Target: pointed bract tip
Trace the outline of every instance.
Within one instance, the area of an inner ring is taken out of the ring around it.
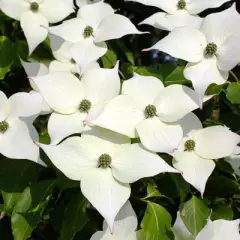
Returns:
[[[143,49],[142,52],[146,52],[152,49],[150,48],[145,48],[147,49]]]
[[[119,70],[117,69],[119,69],[120,60],[117,60],[116,64],[114,68],[115,69]]]

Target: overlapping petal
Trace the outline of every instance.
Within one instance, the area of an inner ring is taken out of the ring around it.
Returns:
[[[118,95],[120,91],[120,78],[118,74],[118,64],[116,64],[116,66],[112,69],[106,69],[98,68],[92,69],[84,73],[81,79],[84,85],[85,89],[85,95],[87,99],[91,101],[92,105],[101,102],[106,102],[110,100]]]
[[[176,124],[168,124],[164,123],[157,117],[152,117],[154,118],[149,118],[142,121],[136,126],[137,132],[140,138],[143,145],[148,149],[154,152],[161,152],[170,153],[174,151],[177,147],[183,136],[183,131],[180,125]]]
[[[85,172],[81,180],[81,189],[83,194],[106,220],[110,228],[111,232],[113,232],[114,221],[118,213],[122,207],[126,202],[130,196],[131,190],[129,184],[124,184],[119,182],[113,178],[111,170],[110,168],[105,169],[95,168]]]
[[[127,17],[117,14],[112,14],[107,16],[101,21],[101,22],[97,29],[94,33],[94,41],[97,42],[101,42],[109,40],[116,39],[120,38],[126,35],[133,34],[144,34],[144,32],[140,32],[135,26]]]
[[[66,114],[71,114],[75,112],[78,108],[81,101],[84,97],[84,88],[82,82],[72,74],[67,72],[54,72],[47,75],[43,76],[32,77],[32,79],[41,93],[43,97],[53,110],[59,113]]]
[[[92,124],[106,128],[112,130],[130,137],[133,138],[137,136],[136,133],[135,128],[138,123],[144,119],[144,115],[143,111],[140,110],[139,107],[130,96],[124,95],[120,95],[109,102],[106,106],[103,112],[98,118],[93,121],[91,121]]]
[[[187,152],[177,152],[173,154],[174,157],[173,166],[177,169],[182,172],[182,175],[184,179],[192,185],[193,185],[199,192],[200,190],[202,197],[204,192],[207,180],[213,171],[215,167],[215,164],[213,160],[205,159],[201,157],[198,156],[194,151],[190,152],[185,151]]]
[[[161,40],[153,46],[146,50],[156,49],[160,51],[164,52],[174,57],[182,59],[191,62],[198,62],[204,59],[204,50],[207,45],[207,41],[206,38],[202,32],[201,32],[197,29],[190,27],[180,27],[182,28],[177,28],[174,30],[166,37]]]
[[[102,1],[94,4],[88,5],[83,6],[78,12],[77,17],[83,19],[86,24],[86,25],[90,26],[94,29],[96,30],[103,19],[109,15],[114,14],[114,11],[112,7],[108,4]]]
[[[56,144],[68,136],[69,136],[75,133],[81,133],[84,127],[83,121],[85,120],[87,114],[85,113],[81,113],[77,111],[78,112],[72,113],[74,114],[65,115],[56,113],[52,113],[49,119],[48,124],[48,132],[50,136],[51,140],[51,144]]]
[[[39,9],[39,13],[43,14],[47,19],[49,23],[55,23],[61,21],[73,12],[74,12],[74,5],[72,0],[45,0],[43,1],[42,1]]]
[[[6,119],[9,115],[11,111],[11,106],[9,101],[5,94],[1,91],[0,92],[0,103],[1,101],[0,108],[0,121],[2,121],[6,120]]]
[[[47,31],[48,26],[48,22],[46,18],[43,15],[34,13],[30,11],[26,11],[28,12],[24,12],[21,16],[21,26],[26,37],[28,43],[29,49],[29,55],[33,54],[32,53],[39,44],[45,40],[48,34],[48,29]]]
[[[155,99],[158,95],[164,88],[164,86],[162,82],[158,79],[154,77],[140,76],[134,76],[134,77],[128,80],[123,82],[122,89],[122,94],[130,96],[139,106],[143,111],[147,105],[153,104],[153,103]]]
[[[157,114],[162,121],[167,122],[175,122],[179,120],[190,112],[198,108],[199,108],[198,99],[198,97],[196,93],[191,89],[185,86],[175,84],[170,86],[169,86],[159,93],[154,103],[157,109]]]
[[[123,148],[113,160],[112,165],[112,171],[115,178],[121,182],[128,183],[132,183],[142,178],[155,176],[160,173],[167,172],[179,172],[170,166],[161,158],[158,155],[147,150],[140,144],[133,144]]]
[[[51,145],[39,144],[39,145],[48,156],[54,165],[61,171],[69,178],[73,180],[81,180],[82,177],[85,172],[89,169],[95,168],[97,165],[97,161],[90,156],[88,153],[82,146],[81,142],[82,142],[81,138],[77,137],[71,137],[73,138],[69,138],[62,143],[58,145]]]
[[[237,145],[240,141],[240,136],[235,133],[234,133],[226,127],[222,126],[215,126],[211,127],[205,128],[197,132],[194,136],[194,140],[196,144],[195,151],[198,155],[204,158],[211,159],[217,159],[226,157],[233,154],[235,149]]]

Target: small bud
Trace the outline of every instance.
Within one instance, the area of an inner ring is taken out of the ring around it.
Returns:
[[[112,159],[110,155],[106,154],[102,154],[99,158],[98,160],[99,162],[98,167],[101,168],[106,168],[110,167],[110,165],[112,161]]]
[[[0,122],[0,131],[1,133],[5,133],[8,129],[9,128],[9,124],[5,121],[1,121],[3,122]]]
[[[190,139],[191,140],[187,140],[185,143],[184,148],[185,146],[185,151],[193,151],[195,148],[195,141],[194,141]]]
[[[30,5],[30,10],[33,12],[38,12],[39,6],[40,5],[36,2],[32,2]]]
[[[87,26],[84,30],[84,38],[88,38],[88,37],[92,36],[93,32],[93,28],[91,26]]]
[[[151,118],[155,116],[156,116],[157,112],[157,110],[155,106],[153,105],[149,105],[145,108],[144,113],[146,118]]]
[[[184,0],[179,0],[177,4],[177,8],[180,10],[187,8],[186,7],[186,1]]]
[[[205,56],[209,57],[210,55],[210,57],[216,54],[217,52],[217,45],[214,43],[209,43],[205,49]]]
[[[92,105],[90,101],[86,99],[83,99],[80,104],[79,107],[80,112],[87,113],[88,113],[88,112],[90,109]]]

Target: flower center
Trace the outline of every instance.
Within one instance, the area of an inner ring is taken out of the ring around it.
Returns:
[[[39,8],[39,4],[36,2],[32,2],[30,5],[30,10],[33,12],[37,12]]]
[[[177,4],[177,8],[180,10],[187,8],[186,7],[186,1],[184,0],[179,0]]]
[[[83,99],[80,104],[79,107],[80,112],[84,112],[87,113],[90,109],[92,105],[90,101],[87,99]]]
[[[155,106],[153,105],[149,105],[145,108],[144,113],[146,118],[151,118],[155,116],[156,116],[157,110]]]
[[[106,154],[103,154],[99,157],[98,162],[98,167],[101,168],[106,168],[110,167],[110,165],[112,161],[112,159],[110,155]]]
[[[187,140],[184,145],[185,149],[185,151],[193,151],[195,148],[195,141],[191,140]]]
[[[87,26],[84,30],[84,38],[88,38],[88,37],[92,36],[93,32],[93,28],[91,26]]]
[[[5,121],[1,121],[3,122],[0,122],[0,131],[1,133],[5,133],[8,129],[9,128],[9,124]]]
[[[212,56],[216,54],[217,50],[217,45],[214,43],[210,43],[206,46],[205,51],[205,56]]]

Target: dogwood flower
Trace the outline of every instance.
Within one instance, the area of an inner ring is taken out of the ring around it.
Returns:
[[[193,0],[168,0],[170,1],[160,0],[156,1],[150,0],[127,0],[129,1],[133,1],[141,3],[147,5],[154,6],[160,8],[166,12],[158,12],[154,14],[139,24],[147,24],[164,30],[171,31],[178,27],[189,26],[193,27],[198,28],[200,27],[203,19],[196,15],[205,10],[205,9],[218,7],[229,0],[215,0],[211,1]]]
[[[178,58],[185,60],[189,62],[184,71],[184,75],[187,79],[191,80],[195,89],[199,95],[200,104],[202,104],[204,95],[207,88],[211,83],[222,84],[228,79],[229,71],[237,65],[240,59],[240,48],[239,44],[240,38],[240,29],[239,31],[240,16],[236,10],[235,3],[232,7],[222,12],[208,15],[204,20],[199,30],[194,28],[188,27],[177,28],[166,37],[149,49],[157,49]]]
[[[130,137],[134,138],[139,136],[144,146],[148,149],[155,152],[171,152],[177,147],[183,136],[183,131],[181,126],[178,121],[193,110],[198,108],[197,100],[197,96],[195,92],[189,88],[181,85],[172,85],[165,88],[161,81],[154,77],[135,76],[129,80],[123,82],[122,89],[122,95],[118,96],[108,103],[99,117],[89,123],[112,130]]]
[[[0,0],[0,7],[3,12],[10,17],[20,21],[22,28],[27,40],[29,48],[29,55],[33,52],[38,45],[47,37],[48,33],[47,29],[50,23],[56,23],[62,20],[74,11],[74,5],[72,0]]]
[[[240,176],[240,154],[239,156],[240,152],[240,148],[238,145],[233,154],[233,155],[226,157],[224,160],[229,163],[232,167],[234,171],[237,176]]]
[[[123,207],[121,209],[117,215],[114,224],[113,229],[113,233],[111,233],[109,229],[106,221],[104,221],[103,226],[103,231],[99,231],[93,234],[90,240],[118,240],[122,239],[133,240],[137,240],[137,235],[135,231],[137,228],[138,223],[137,221],[137,217],[129,201],[127,201]]]
[[[51,47],[53,54],[56,60],[52,61],[49,65],[49,72],[62,71],[66,71],[79,74],[82,75],[84,71],[87,71],[93,68],[98,68],[100,67],[98,63],[94,61],[95,62],[88,63],[90,64],[85,67],[85,69],[80,69],[78,65],[72,57],[70,53],[70,48],[71,48],[73,44],[69,42],[64,41],[63,39],[59,37],[54,35],[50,35],[50,39]]]
[[[31,78],[44,99],[54,111],[49,118],[48,127],[48,131],[51,138],[51,143],[55,144],[59,142],[64,138],[75,133],[81,133],[83,129],[85,120],[94,120],[102,111],[104,107],[110,100],[118,95],[120,90],[120,79],[118,73],[118,63],[114,69],[107,69],[95,68],[83,74],[81,81],[73,75],[67,72],[55,72],[42,76],[37,76]]]
[[[76,3],[79,8],[83,6],[89,4],[93,4],[101,1],[103,0],[76,0]]]
[[[214,159],[218,159],[226,157],[232,155],[235,150],[237,145],[240,141],[240,136],[230,131],[227,127],[219,126],[215,126],[197,130],[191,131],[188,136],[184,137],[180,144],[178,148],[172,155],[174,157],[173,166],[177,169],[182,172],[183,178],[197,189],[203,197],[206,183],[209,177],[213,171],[215,167]]]
[[[114,14],[114,11],[111,6],[102,2],[101,2],[81,7],[77,14],[77,18],[75,18],[65,21],[60,25],[54,27],[50,27],[50,33],[61,37],[65,40],[74,44],[70,49],[71,55],[78,64],[81,70],[85,68],[89,63],[96,60],[107,52],[107,44],[103,41],[120,38],[123,36],[130,34],[142,34],[142,32],[138,31],[135,26],[131,23],[129,19],[123,16],[118,14]]]
[[[4,93],[0,91],[0,103],[1,101],[0,110],[0,153],[9,158],[18,159],[26,159],[34,161],[40,164],[44,164],[39,160],[39,149],[33,142],[30,135],[30,130],[34,127],[29,125],[36,117],[40,111],[41,103],[42,105],[41,99],[36,96],[32,96],[31,94],[21,92],[13,95],[8,99]]]
[[[38,144],[49,157],[55,166],[69,178],[73,180],[81,181],[81,190],[83,194],[89,201],[99,212],[106,220],[112,233],[115,218],[119,211],[126,202],[130,196],[131,191],[129,183],[132,183],[142,178],[156,175],[163,172],[179,172],[170,166],[156,154],[148,151],[140,144],[130,144],[130,138],[105,129],[95,127],[91,129],[87,126],[81,137],[71,137],[64,141],[58,145],[50,145]]]
[[[172,229],[175,237],[175,240],[224,240],[229,239],[234,240],[238,240],[240,239],[239,230],[239,225],[240,221],[239,219],[231,221],[225,220],[221,220],[223,219],[212,221],[210,219],[203,229],[199,232],[197,236],[192,235],[188,230],[183,222],[179,212],[178,211],[176,221]]]

